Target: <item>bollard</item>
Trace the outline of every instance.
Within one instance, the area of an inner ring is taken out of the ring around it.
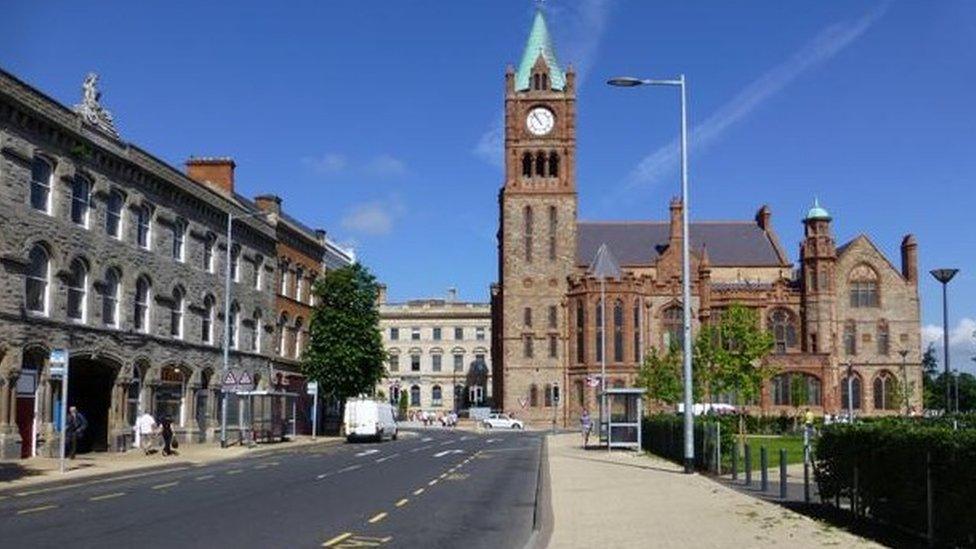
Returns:
[[[767,449],[765,446],[761,446],[760,451],[761,482],[761,491],[764,492],[768,490],[768,460]]]
[[[787,452],[785,448],[780,448],[780,498],[785,500],[787,497]]]
[[[804,502],[808,504],[810,503],[810,489],[809,466],[809,446],[808,444],[804,446],[804,458],[803,462],[804,476]]]
[[[751,487],[752,474],[751,459],[751,451],[748,443],[744,445],[744,454],[745,476],[745,486]]]
[[[734,443],[731,457],[732,479],[733,481],[738,480],[738,455],[739,445]]]

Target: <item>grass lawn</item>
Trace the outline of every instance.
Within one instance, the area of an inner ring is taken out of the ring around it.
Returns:
[[[767,447],[768,465],[771,468],[779,466],[779,457],[780,449],[785,448],[787,452],[787,464],[803,463],[803,437],[794,435],[772,437],[768,436],[754,436],[746,435],[746,440],[752,455],[752,470],[760,470],[760,447]],[[744,470],[744,460],[740,457],[739,464],[740,470]]]

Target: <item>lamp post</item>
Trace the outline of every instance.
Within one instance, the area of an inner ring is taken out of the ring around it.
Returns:
[[[958,272],[958,269],[950,268],[943,268],[929,271],[935,279],[942,284],[943,304],[943,339],[944,347],[945,411],[947,414],[950,410],[950,370],[949,347],[948,324],[947,301],[947,285]]]
[[[681,74],[674,79],[642,79],[630,77],[621,77],[613,78],[608,81],[609,85],[623,87],[634,87],[644,85],[677,87],[680,91],[680,108],[681,112],[680,131],[681,181],[682,216],[682,279],[683,325],[684,427],[684,469],[687,474],[693,472],[694,452],[692,397],[691,317],[690,272],[689,249],[689,229],[687,123],[687,91],[685,75]]]
[[[907,367],[906,358],[909,351],[907,349],[903,349],[899,351],[899,353],[902,359],[902,368],[903,386],[904,404],[906,417],[910,415],[909,411],[911,394],[907,374]]]
[[[848,414],[848,422],[852,424],[853,422],[853,362],[849,360],[847,367],[847,382],[848,396],[847,400]]]
[[[231,324],[230,320],[231,298],[231,273],[232,251],[233,244],[232,239],[233,219],[243,219],[268,215],[267,212],[260,211],[237,216],[228,212],[227,217],[226,237],[224,310],[224,327],[223,350],[221,384],[225,378],[229,369],[230,335]],[[222,449],[227,446],[227,436],[226,432],[228,409],[228,394],[224,390],[221,405],[221,428],[220,441]]]

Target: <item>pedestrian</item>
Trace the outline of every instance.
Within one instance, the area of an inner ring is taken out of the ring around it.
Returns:
[[[157,424],[153,416],[146,411],[143,411],[136,421],[135,426],[136,432],[139,439],[139,447],[143,450],[146,455],[154,451],[154,438],[156,431]]]
[[[84,416],[75,406],[71,406],[66,421],[66,443],[68,447],[68,455],[69,459],[75,459],[77,448],[78,440],[83,438],[86,428],[87,430],[88,423]]]
[[[592,426],[592,423],[590,415],[587,409],[584,408],[580,418],[581,429],[581,433],[583,438],[584,445],[584,449],[588,447],[588,440]]]
[[[161,421],[162,428],[161,429],[161,434],[164,442],[163,455],[171,455],[175,453],[173,450],[173,438],[172,421],[169,415],[165,415]]]

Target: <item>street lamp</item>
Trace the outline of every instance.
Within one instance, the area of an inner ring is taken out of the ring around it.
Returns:
[[[259,211],[236,216],[231,213],[227,213],[225,276],[224,313],[224,331],[221,385],[226,377],[229,369],[230,335],[231,323],[230,318],[231,296],[231,267],[233,243],[232,239],[233,219],[242,219],[265,216],[269,212]],[[222,449],[227,446],[227,436],[226,432],[228,409],[228,395],[222,386],[223,394],[221,405],[221,431],[220,440]]]
[[[684,469],[687,474],[693,472],[694,452],[692,397],[691,316],[689,241],[689,229],[687,124],[687,92],[685,75],[681,74],[676,79],[642,79],[631,77],[619,77],[608,80],[609,85],[621,87],[635,87],[644,85],[677,87],[680,91],[680,107],[681,113],[680,136],[682,216],[682,289],[683,311],[683,355],[684,397]]]
[[[909,390],[910,389],[907,374],[907,367],[906,358],[909,351],[907,349],[903,349],[899,351],[899,353],[902,359],[902,369],[903,385],[904,403],[906,416],[910,415],[909,409],[910,405],[910,398],[911,394]]]
[[[943,327],[945,387],[945,411],[947,414],[950,410],[950,370],[949,347],[948,324],[947,301],[947,285],[958,272],[958,269],[950,268],[943,268],[930,271],[933,277],[942,284],[943,296]]]

